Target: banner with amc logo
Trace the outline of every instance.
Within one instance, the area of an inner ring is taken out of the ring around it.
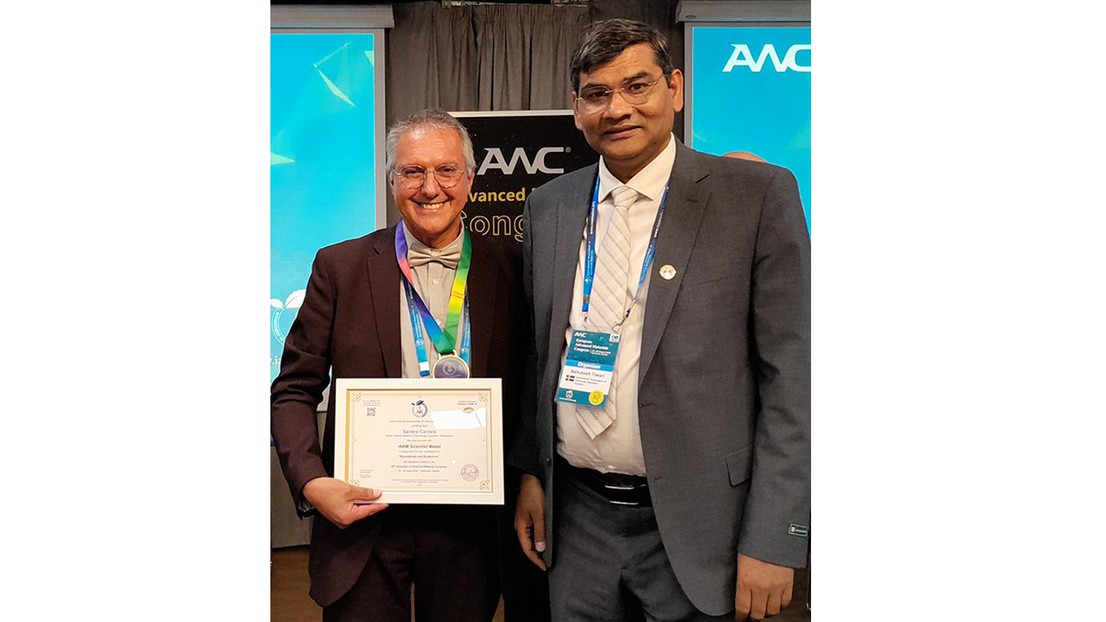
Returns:
[[[462,218],[469,230],[476,234],[522,242],[522,211],[526,198],[536,188],[558,176],[597,162],[598,154],[591,149],[583,135],[575,126],[571,110],[544,111],[451,112],[471,133],[477,166],[477,173]]]
[[[751,153],[769,162],[789,169],[796,176],[809,229],[811,214],[811,35],[809,26],[693,25],[690,29],[690,47],[691,71],[688,76],[686,93],[689,147],[717,155],[733,155],[738,152]]]

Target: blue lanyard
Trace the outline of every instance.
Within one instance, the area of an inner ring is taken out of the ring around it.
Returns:
[[[586,323],[594,277],[596,261],[596,248],[595,239],[598,210],[599,180],[598,175],[591,200],[587,228],[587,237],[584,268],[584,274],[582,304],[582,311]],[[651,237],[644,259],[635,294],[624,314],[623,321],[627,318],[640,294],[642,286],[645,280],[654,257],[656,244],[666,203],[669,184],[667,183],[656,215]]]
[[[402,282],[405,290],[416,350],[420,377],[428,377],[430,373],[430,366],[425,346],[424,329],[414,297],[413,289],[410,283],[404,278]],[[466,364],[470,364],[470,355],[471,335],[468,302],[466,296],[460,353],[459,355]]]

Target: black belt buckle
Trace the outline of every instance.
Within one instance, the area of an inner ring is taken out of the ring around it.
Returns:
[[[560,458],[559,463],[565,467],[575,479],[593,490],[603,497],[611,504],[630,507],[652,506],[646,478],[638,476],[615,474],[605,474],[594,470],[577,467]]]
[[[651,506],[651,501],[648,494],[647,484],[633,485],[619,485],[607,483],[601,483],[602,488],[606,491],[604,495],[611,504],[635,507],[643,505]]]

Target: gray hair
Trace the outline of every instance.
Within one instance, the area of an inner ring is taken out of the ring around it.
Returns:
[[[457,132],[461,139],[466,168],[470,175],[474,173],[476,166],[471,138],[466,128],[453,116],[441,109],[426,109],[417,112],[400,121],[396,122],[389,130],[386,139],[386,166],[390,171],[395,166],[398,143],[401,137],[406,133],[418,130],[441,129],[451,129]]]
[[[662,69],[666,82],[670,84],[670,78],[674,68],[670,56],[667,39],[656,28],[638,21],[623,19],[610,19],[593,23],[586,28],[570,62],[570,73],[573,92],[579,92],[579,81],[581,73],[603,65],[611,61],[629,47],[643,43],[649,45],[654,54],[656,64]]]

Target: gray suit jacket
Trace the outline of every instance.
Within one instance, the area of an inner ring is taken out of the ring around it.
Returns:
[[[678,144],[665,213],[656,248],[645,311],[639,382],[639,419],[646,470],[660,534],[677,578],[692,602],[704,612],[719,616],[734,608],[737,552],[780,565],[803,567],[806,562],[810,508],[810,260],[809,237],[794,176],[788,170],[763,163],[705,155]],[[547,564],[554,564],[552,530],[555,441],[555,392],[568,322],[580,241],[597,172],[597,164],[559,177],[533,192],[524,211],[524,283],[534,327],[527,398],[524,402],[524,432],[509,461],[542,480],[546,497]],[[657,270],[668,263],[677,270],[673,280],[658,278]]]

